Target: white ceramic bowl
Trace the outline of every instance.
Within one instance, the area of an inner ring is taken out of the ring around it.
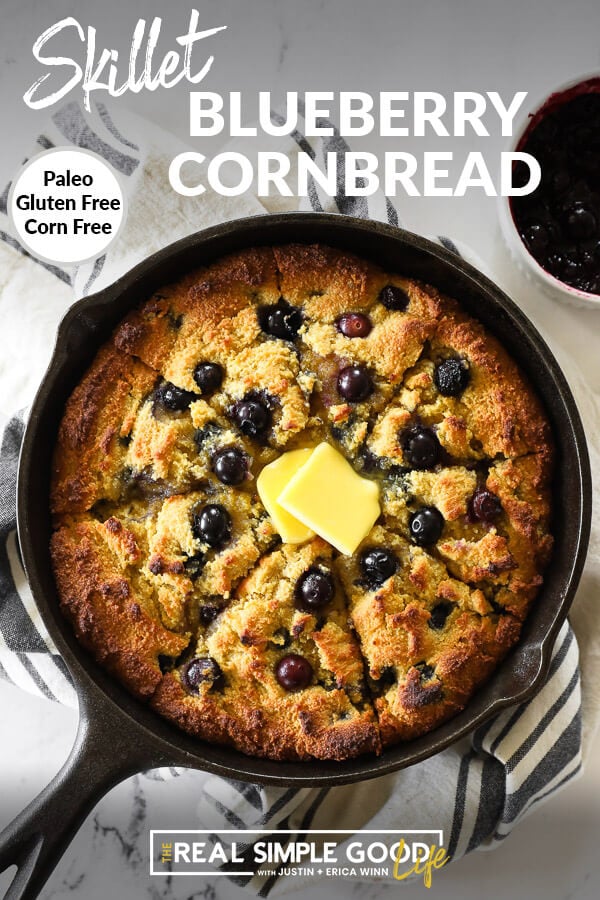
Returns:
[[[544,269],[530,253],[520,236],[513,218],[509,197],[499,197],[499,215],[502,232],[512,257],[522,272],[539,286],[551,298],[582,308],[600,310],[600,295],[585,292],[563,282]],[[559,95],[587,81],[600,78],[600,70],[579,75],[559,85],[547,93],[533,105],[528,105],[517,119],[515,130],[508,149],[513,151],[517,149],[532,119],[554,95]]]

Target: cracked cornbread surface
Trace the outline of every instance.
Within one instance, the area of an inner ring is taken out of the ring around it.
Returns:
[[[514,644],[539,589],[553,543],[549,530],[552,440],[545,414],[535,394],[505,349],[455,302],[428,285],[383,270],[350,254],[319,245],[292,245],[241,251],[162,288],[121,323],[72,394],[65,409],[54,454],[51,505],[54,527],[51,550],[61,605],[81,641],[110,672],[164,716],[198,737],[271,759],[345,759],[421,736],[461,710]],[[378,481],[382,514],[352,555],[342,555],[319,536],[300,544],[283,544],[257,493],[256,480],[263,468],[286,451],[312,447],[329,441],[363,477]]]

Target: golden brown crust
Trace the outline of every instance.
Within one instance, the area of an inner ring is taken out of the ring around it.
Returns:
[[[552,452],[550,429],[538,399],[506,350],[456,303],[426,284],[390,273],[350,254],[317,244],[245,250],[189,274],[161,290],[123,320],[68,400],[55,450],[51,502],[55,528],[51,549],[61,605],[83,644],[132,691],[190,734],[271,759],[345,759],[424,734],[461,710],[518,639],[522,623],[540,587],[553,542],[549,531]],[[283,451],[331,441],[363,476],[379,480],[383,515],[352,557],[341,556],[318,537],[301,546],[281,545],[256,491],[256,475]],[[425,470],[412,467],[402,435],[414,425],[434,432],[442,449],[439,463]],[[330,576],[336,589],[325,610],[304,610],[295,589],[302,575],[315,567]],[[295,307],[301,323],[296,341],[265,335],[263,310],[282,301]],[[207,503],[226,508],[231,525],[224,546],[207,545],[193,523]],[[360,404],[345,401],[336,390],[339,370],[350,363],[369,369],[373,393]],[[414,512],[433,505],[443,516],[443,531],[433,546],[416,547],[409,527]],[[258,398],[268,411],[268,429],[256,440],[235,426],[236,403]],[[395,574],[376,586],[366,583],[361,554],[379,546],[392,552],[398,564]],[[234,447],[245,459],[248,473],[241,485],[226,486],[215,476],[215,453]],[[469,370],[468,384],[455,396],[442,395],[434,379],[438,365],[455,357]],[[281,687],[276,666],[289,654],[298,654],[310,665],[310,681],[296,691]],[[369,316],[369,335],[351,340],[339,331],[335,320],[348,311]],[[222,367],[223,383],[204,396],[193,375],[197,365],[208,361]],[[473,497],[484,489],[497,498],[498,512],[488,521],[473,516]],[[213,674],[191,685],[186,674],[192,660],[209,661]],[[391,285],[405,297],[405,309],[387,310],[380,291]],[[171,406],[163,401],[166,388],[178,394]]]
[[[285,703],[278,708],[278,717],[273,710],[267,717],[264,707],[256,708],[246,703],[243,712],[238,706],[229,711],[212,698],[192,699],[172,673],[165,676],[153,696],[152,705],[155,710],[189,733],[208,741],[231,746],[249,755],[278,760],[295,760],[324,759],[341,760],[380,750],[379,730],[372,714],[336,724],[335,729],[317,708],[304,709],[301,703],[288,710]],[[294,722],[294,728],[283,728],[281,722],[287,718]],[[335,707],[336,698],[332,697],[331,707]],[[341,704],[339,712],[344,712]]]
[[[355,637],[347,627],[343,599],[339,591],[328,610],[328,620],[324,625],[317,616],[297,609],[293,589],[299,575],[315,564],[329,568],[332,548],[318,538],[298,549],[287,545],[263,558],[239,586],[235,601],[222,612],[218,625],[199,634],[195,654],[217,661],[223,678],[217,687],[204,683],[192,698],[185,690],[179,672],[166,676],[152,701],[156,709],[179,722],[187,730],[205,735],[208,739],[231,744],[244,752],[277,759],[339,758],[379,749],[379,734],[372,708],[365,695],[363,664]],[[276,663],[289,652],[298,652],[312,664],[312,684],[303,690],[289,692],[279,685],[275,676]],[[174,697],[179,698],[176,707],[171,706]]]
[[[68,615],[81,642],[94,653],[98,661],[121,680],[138,696],[151,696],[160,681],[159,656],[178,657],[189,643],[190,635],[174,633],[165,628],[157,615],[153,599],[135,585],[129,566],[137,562],[139,551],[134,535],[128,531],[124,536],[122,527],[116,528],[113,519],[104,524],[88,521],[68,523],[53,534],[51,546],[52,558],[63,611]],[[111,546],[115,531],[121,532],[119,546]]]
[[[480,435],[483,453],[488,457],[517,457],[549,447],[551,442],[549,426],[539,401],[515,363],[501,344],[478,323],[455,311],[452,315],[444,315],[438,325],[432,347],[434,351],[443,353],[449,349],[468,359],[472,373],[471,383],[460,399],[465,407],[465,416],[473,433]]]
[[[53,480],[51,504],[54,515],[88,511],[100,496],[118,496],[119,487],[118,476],[122,470],[125,453],[124,443],[130,435],[142,401],[152,391],[158,375],[143,364],[120,353],[110,344],[101,350],[89,371],[70,397],[60,426],[57,445],[54,454]]]
[[[199,270],[160,290],[140,309],[130,314],[115,332],[115,345],[123,352],[137,357],[172,381],[189,390],[196,390],[188,363],[192,356],[196,362],[204,358],[223,363],[240,349],[251,344],[259,333],[254,308],[257,303],[275,303],[279,296],[273,252],[266,247],[242,252],[217,263],[207,269]]]
[[[362,652],[366,660],[384,745],[414,737],[435,727],[464,706],[476,687],[484,681],[518,638],[520,627],[511,615],[496,611],[480,588],[470,586],[452,577],[441,561],[397,535],[377,525],[364,544],[392,548],[401,564],[395,575],[376,589],[364,584],[356,558],[340,558],[337,562],[349,600],[349,607],[355,629],[360,636]]]

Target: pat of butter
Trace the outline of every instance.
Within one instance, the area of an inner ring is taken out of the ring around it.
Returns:
[[[328,443],[323,442],[314,449],[310,457],[291,479],[278,498],[279,505],[290,514],[330,543],[343,554],[350,556],[370,530],[380,514],[379,489],[377,484],[358,475],[347,460]]]
[[[316,536],[313,531],[280,506],[278,502],[279,495],[299,469],[306,463],[313,451],[312,449],[301,449],[285,453],[263,469],[257,479],[257,489],[262,502],[270,516],[276,529],[284,543],[297,544],[308,540]]]

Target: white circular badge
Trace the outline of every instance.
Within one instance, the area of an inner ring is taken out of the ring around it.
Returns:
[[[9,199],[9,212],[15,230],[22,244],[34,255],[46,261],[66,265],[81,263],[103,253],[116,236],[124,218],[125,206],[122,188],[111,166],[94,153],[85,150],[56,148],[37,155],[27,162],[13,183]]]

